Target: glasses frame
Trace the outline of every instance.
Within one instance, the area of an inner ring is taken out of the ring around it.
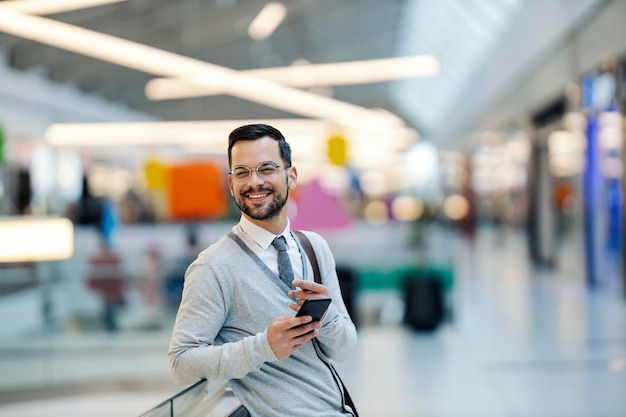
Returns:
[[[245,184],[250,180],[252,176],[252,172],[255,171],[258,178],[265,180],[269,177],[265,174],[260,173],[259,168],[266,165],[270,165],[277,169],[284,168],[284,169],[291,168],[291,165],[279,165],[272,161],[265,161],[260,163],[257,167],[251,168],[245,165],[238,165],[232,168],[232,170],[227,174],[231,175],[233,182],[240,184]],[[247,169],[248,174],[245,180],[241,180],[234,175],[234,170],[243,168]],[[273,174],[270,174],[270,178]]]

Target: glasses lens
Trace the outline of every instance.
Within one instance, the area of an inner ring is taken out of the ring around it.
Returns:
[[[261,163],[257,168],[257,173],[262,177],[268,177],[274,175],[277,171],[277,165],[271,162]]]
[[[277,173],[279,166],[270,161],[262,163],[255,169],[259,178],[265,179],[274,175]],[[245,166],[238,166],[233,169],[231,174],[235,182],[240,183],[246,183],[250,179],[252,171],[251,169]]]
[[[250,175],[251,172],[249,168],[242,166],[238,167],[236,167],[232,172],[233,177],[236,182],[245,182],[249,179]]]

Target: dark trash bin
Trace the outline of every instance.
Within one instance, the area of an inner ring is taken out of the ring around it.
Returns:
[[[343,300],[349,315],[357,328],[358,326],[358,315],[356,309],[356,273],[352,268],[345,266],[337,266],[336,270]]]
[[[441,281],[438,277],[430,275],[412,275],[407,278],[405,285],[405,310],[404,323],[410,327],[418,331],[434,331],[441,323],[444,319],[445,315],[444,294],[443,286]]]

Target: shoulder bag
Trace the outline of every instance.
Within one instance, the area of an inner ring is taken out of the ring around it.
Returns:
[[[322,284],[321,276],[319,266],[315,252],[309,239],[303,232],[294,230],[294,234],[296,235],[299,240],[309,259],[313,268],[314,276],[314,281],[317,283]],[[346,405],[350,407],[355,416],[355,417],[359,416],[355,406],[345,385],[341,379],[339,375],[335,370],[334,372],[338,379],[342,387],[344,393]]]

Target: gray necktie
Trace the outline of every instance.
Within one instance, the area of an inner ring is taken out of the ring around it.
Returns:
[[[282,236],[278,236],[272,241],[272,245],[278,250],[278,267],[279,275],[280,279],[284,282],[292,289],[292,282],[294,279],[294,275],[293,271],[287,250],[287,246],[285,238]]]

